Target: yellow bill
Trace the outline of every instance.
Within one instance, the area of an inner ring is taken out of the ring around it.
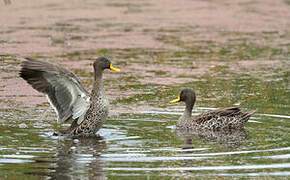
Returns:
[[[178,98],[174,100],[170,101],[170,103],[175,103],[180,101],[180,96],[178,96]]]
[[[113,67],[112,63],[111,65],[110,63],[110,69],[116,71],[116,72],[120,72],[120,69]]]

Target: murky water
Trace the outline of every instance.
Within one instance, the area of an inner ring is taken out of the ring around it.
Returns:
[[[128,114],[123,114],[115,118],[110,118],[100,133],[101,138],[77,139],[59,138],[51,136],[51,132],[54,130],[53,117],[40,121],[38,117],[40,112],[30,112],[19,113],[20,117],[12,113],[4,112],[0,114],[5,117],[1,127],[0,162],[0,169],[2,176],[9,178],[18,177],[27,177],[27,179],[52,178],[56,177],[65,179],[87,177],[106,177],[110,178],[122,177],[148,177],[152,178],[189,177],[201,177],[206,176],[211,177],[228,176],[232,177],[249,176],[285,176],[290,175],[290,164],[289,160],[290,154],[289,135],[289,122],[290,116],[281,116],[273,114],[263,114],[257,113],[248,124],[245,131],[239,132],[218,133],[206,132],[179,132],[173,128],[181,109],[174,109],[170,108],[165,111],[151,111],[136,115]],[[199,112],[208,108],[194,109]]]
[[[76,0],[71,3],[60,0],[44,0],[37,3],[31,0],[0,4],[0,93],[0,178],[11,179],[135,179],[229,178],[274,178],[286,179],[290,174],[290,82],[290,48],[289,1],[284,0],[276,1],[194,1],[184,0],[177,3],[173,1],[111,1]],[[104,76],[106,91],[111,103],[110,117],[99,132],[100,137],[72,139],[52,136],[53,131],[65,127],[56,123],[54,114],[45,98],[30,87],[17,75],[22,57],[27,56],[42,59],[68,68],[80,77],[85,87],[90,89],[92,85],[92,59],[103,54],[111,58],[115,66],[121,69],[121,73],[106,72]],[[248,122],[244,131],[216,132],[177,131],[175,125],[184,108],[184,104],[169,104],[169,101],[175,98],[183,87],[195,88],[197,100],[193,115],[215,108],[233,106],[242,106],[246,111],[257,110]]]

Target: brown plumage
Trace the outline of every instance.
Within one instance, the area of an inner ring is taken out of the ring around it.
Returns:
[[[66,135],[77,136],[81,135],[85,136],[94,135],[99,130],[106,119],[109,109],[109,104],[104,92],[103,85],[102,74],[105,69],[111,69],[119,72],[119,70],[113,67],[109,59],[102,57],[100,57],[95,60],[93,65],[94,69],[94,82],[92,91],[90,94],[85,90],[80,81],[72,72],[58,66],[45,62],[28,58],[23,63],[19,75],[30,84],[33,88],[42,93],[46,94],[49,102],[56,112],[58,118],[58,122],[63,122],[72,120],[72,124],[71,127],[61,133]]]
[[[182,90],[178,99],[171,101],[173,103],[181,101],[184,101],[186,105],[185,111],[177,123],[177,128],[196,129],[218,130],[225,129],[242,129],[250,117],[255,111],[250,112],[243,113],[239,107],[231,107],[227,108],[208,111],[194,117],[191,116],[193,107],[195,102],[196,98],[194,90],[189,88],[186,88]]]

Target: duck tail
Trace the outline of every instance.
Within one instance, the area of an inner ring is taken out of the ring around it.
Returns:
[[[249,119],[257,110],[254,110],[254,111],[243,113],[243,114],[241,118],[244,125]]]

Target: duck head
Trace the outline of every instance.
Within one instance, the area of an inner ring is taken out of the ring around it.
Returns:
[[[101,72],[106,69],[110,69],[116,71],[116,72],[120,72],[121,71],[117,68],[113,67],[112,63],[111,62],[108,58],[104,57],[98,57],[94,62],[94,64],[93,64],[95,72],[100,72],[101,70]]]
[[[186,105],[191,106],[193,106],[196,100],[196,98],[194,90],[190,88],[184,88],[180,93],[180,94],[177,99],[171,101],[169,102],[174,103],[182,101],[186,103]]]

